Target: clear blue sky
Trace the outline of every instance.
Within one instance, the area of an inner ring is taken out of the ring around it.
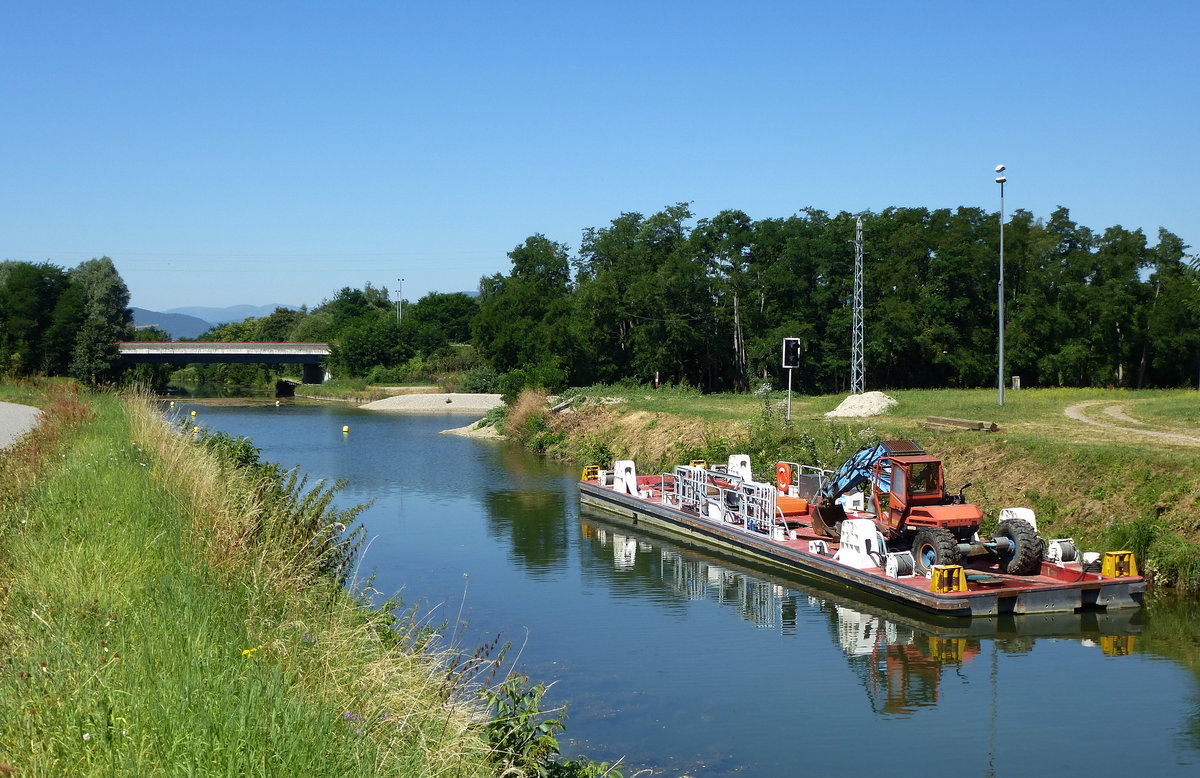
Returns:
[[[993,166],[1009,166],[1006,205],[1045,217],[1061,203],[1085,226],[1142,228],[1154,244],[1160,225],[1200,246],[1200,106],[1200,4],[1193,2],[555,2],[70,2],[7,0],[0,6],[0,258],[70,265],[101,254],[113,257],[138,307],[162,310],[186,305],[317,304],[344,286],[404,284],[404,296],[475,289],[480,276],[509,270],[506,252],[536,231],[577,248],[582,228],[603,225],[625,210],[647,213],[684,200],[700,218],[738,207],[754,218],[787,216],[809,205],[834,212],[902,206],[999,208]]]

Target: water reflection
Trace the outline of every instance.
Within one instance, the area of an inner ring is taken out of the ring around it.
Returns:
[[[562,520],[566,507],[563,492],[532,488],[513,488],[488,491],[482,500],[486,509],[486,523],[488,534],[494,539],[507,542],[514,560],[531,573],[537,575],[560,569],[564,566],[563,549],[567,547],[567,526]]]
[[[776,631],[782,636],[794,636],[798,625],[824,620],[830,636],[861,687],[872,712],[885,716],[910,716],[920,708],[937,706],[946,674],[958,677],[986,651],[995,652],[1017,656],[1031,652],[1039,640],[1073,639],[1111,659],[1133,654],[1143,618],[1140,611],[1064,613],[938,621],[920,612],[884,602],[871,602],[811,583],[800,589],[797,581],[780,577],[753,563],[682,545],[651,529],[618,522],[585,506],[581,509],[580,524],[586,557],[604,566],[585,566],[593,575],[629,596],[631,579],[642,585],[645,599],[662,603],[706,600],[721,606],[755,628]]]

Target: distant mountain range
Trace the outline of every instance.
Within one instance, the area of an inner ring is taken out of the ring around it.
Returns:
[[[176,308],[161,312],[132,307],[135,327],[154,326],[169,333],[172,339],[194,338],[215,326],[243,320],[250,317],[259,318],[268,316],[278,308],[296,309],[298,307],[281,304],[275,304],[258,306],[244,304],[221,308],[196,306]]]

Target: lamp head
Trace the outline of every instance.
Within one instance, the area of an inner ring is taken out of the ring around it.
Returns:
[[[1000,184],[1004,184],[1007,180],[1005,176],[1002,175],[995,178],[995,182]]]
[[[1004,172],[1006,170],[1006,166],[1002,164],[995,166],[995,172],[999,174]]]

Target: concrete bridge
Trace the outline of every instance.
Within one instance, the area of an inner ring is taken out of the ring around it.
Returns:
[[[122,342],[118,344],[124,361],[139,363],[185,365],[191,363],[210,363],[301,364],[303,383],[321,384],[326,376],[322,361],[330,354],[329,343],[211,342]]]

